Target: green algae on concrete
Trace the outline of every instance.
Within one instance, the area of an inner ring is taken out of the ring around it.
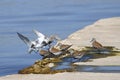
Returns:
[[[38,60],[32,65],[19,71],[18,73],[21,74],[31,74],[29,73],[38,74],[51,74],[65,72],[71,72],[76,71],[75,66],[76,65],[70,65],[73,67],[70,69],[66,69],[56,70],[52,70],[53,67],[57,66],[56,62],[57,63],[62,62],[62,58],[71,56],[67,53],[65,54],[67,55],[63,55],[59,57],[55,58],[47,58],[42,60]],[[93,59],[100,58],[104,58],[110,56],[120,56],[120,51],[113,47],[109,46],[105,47],[105,48],[111,52],[108,54],[102,54],[95,51],[93,47],[85,47],[83,50],[79,51],[75,51],[76,53],[81,52],[85,52],[85,56],[87,54],[93,55]]]
[[[73,72],[74,71],[74,67],[73,69],[69,69],[57,70],[52,70],[50,66],[47,66],[51,63],[53,63],[54,65],[52,67],[56,66],[55,63],[61,62],[62,61],[58,58],[53,58],[51,59],[45,59],[36,61],[32,66],[28,67],[23,69],[18,72],[20,74],[31,74],[29,73],[38,74],[51,74],[65,72]]]

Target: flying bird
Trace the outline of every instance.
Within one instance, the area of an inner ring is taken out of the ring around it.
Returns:
[[[31,53],[32,51],[37,52],[41,50],[41,48],[42,48],[48,45],[50,47],[52,42],[55,40],[60,40],[60,38],[59,37],[55,35],[51,35],[50,37],[47,37],[43,34],[36,30],[33,30],[33,32],[39,37],[37,39],[33,41],[29,40],[26,36],[24,36],[21,34],[17,32],[18,35],[21,40],[26,44],[27,44],[28,48],[29,46],[28,52]]]
[[[37,37],[38,42],[42,43],[44,45],[42,46],[47,46],[47,44],[50,48],[52,42],[55,40],[60,41],[58,40],[62,40],[56,35],[52,35],[49,37],[48,37],[36,30],[33,30],[33,32],[37,35],[38,39]]]
[[[35,52],[40,51],[38,50],[44,46],[42,43],[42,40],[40,43],[40,40],[36,40],[32,41],[30,40],[25,36],[24,36],[21,34],[17,32],[18,35],[21,40],[29,47],[28,51],[30,54],[33,50]]]

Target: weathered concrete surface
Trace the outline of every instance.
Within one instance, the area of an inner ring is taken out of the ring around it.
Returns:
[[[61,43],[66,44],[73,44],[72,48],[79,50],[80,49],[85,46],[91,46],[90,40],[93,38],[97,38],[95,39],[100,42],[103,46],[115,46],[115,47],[120,49],[120,17],[114,17],[116,18],[111,18],[103,19],[99,20],[93,24],[85,27],[84,29],[80,30],[79,30],[75,32],[69,36],[68,37],[68,38],[62,41],[61,42]]]

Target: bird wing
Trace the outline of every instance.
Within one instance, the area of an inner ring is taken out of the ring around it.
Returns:
[[[49,48],[49,52],[54,53],[61,51],[57,49],[52,46],[52,47]]]
[[[38,31],[37,30],[33,30],[34,33],[40,38],[45,38],[45,35],[44,35]]]
[[[61,51],[65,51],[69,49],[72,45],[67,45],[67,46],[61,49]]]
[[[60,51],[59,52],[51,53],[56,56],[57,56],[63,53]]]
[[[39,54],[43,56],[49,55],[49,52],[46,50],[40,50],[40,53]]]
[[[94,45],[96,48],[103,48],[102,44],[100,44],[100,43],[96,41]]]
[[[29,46],[31,46],[31,42],[28,38],[17,32],[17,33],[19,37],[23,42]]]

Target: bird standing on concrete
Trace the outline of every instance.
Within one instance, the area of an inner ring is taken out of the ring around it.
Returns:
[[[91,38],[93,39],[89,42],[93,42],[92,43],[93,48],[95,48],[95,52],[103,54],[109,54],[110,52],[111,51],[107,49],[102,46],[103,45],[98,42],[98,40],[97,42],[95,38]]]
[[[55,57],[55,55],[51,53],[47,50],[40,50],[39,54],[44,57],[43,58],[43,59],[47,58],[51,58]]]
[[[40,50],[40,55],[43,56],[43,59],[48,58],[58,57],[65,53],[67,50],[67,49],[71,47],[72,46],[68,46],[63,49],[59,50],[55,48],[53,47],[55,46],[51,46],[48,50]]]
[[[75,59],[81,59],[85,54],[85,52],[75,51],[77,50],[71,49],[70,48],[69,52],[71,56]]]
[[[101,45],[103,44],[99,44],[101,43],[97,42],[95,38],[91,38],[93,39],[89,42],[91,42],[93,47],[96,49],[102,49],[105,48]]]
[[[66,51],[73,45],[69,45],[65,47],[59,50],[59,49],[54,48],[54,46],[51,46],[51,48],[49,48],[49,52],[57,56],[59,56],[65,53],[66,53]]]

